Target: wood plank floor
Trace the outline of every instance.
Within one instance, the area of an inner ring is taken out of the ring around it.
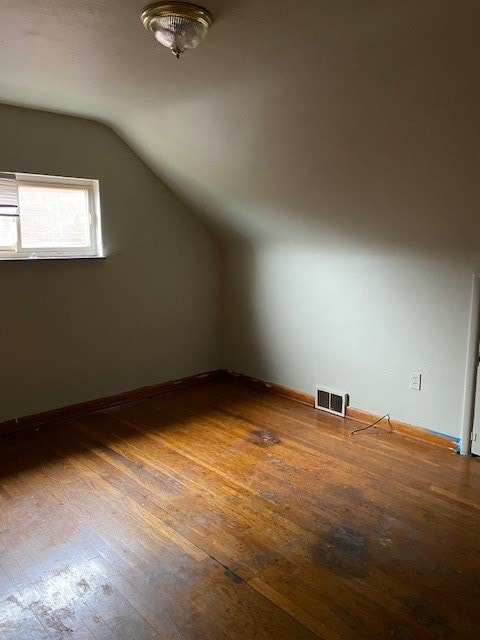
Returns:
[[[446,450],[376,429],[350,436],[357,424],[328,416],[285,398],[269,396],[226,380],[214,381],[196,387],[27,432],[0,437],[0,640],[78,639],[130,640],[311,639],[337,640],[378,639],[475,639],[480,637],[480,459],[462,458]]]

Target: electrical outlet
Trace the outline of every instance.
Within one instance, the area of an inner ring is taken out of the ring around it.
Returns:
[[[411,373],[410,380],[410,388],[413,390],[420,391],[421,389],[421,373]]]

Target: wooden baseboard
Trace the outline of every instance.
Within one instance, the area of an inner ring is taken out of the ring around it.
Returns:
[[[378,428],[386,428],[391,431],[446,448],[457,451],[458,440],[453,437],[429,431],[429,430],[391,419],[388,423],[386,419],[378,424]],[[270,383],[232,371],[225,371],[222,372],[224,376],[236,380],[242,384],[267,392],[283,396],[310,406],[314,406],[315,402],[314,396],[278,384]],[[347,407],[346,412],[346,418],[359,422],[366,425],[371,424],[381,419],[381,416],[351,407]]]
[[[428,442],[435,445],[454,450],[456,451],[458,440],[453,437],[433,432],[426,429],[391,419],[388,423],[387,418],[378,425],[397,433]],[[346,417],[364,424],[370,424],[382,418],[374,414],[353,408],[348,407],[346,413]]]
[[[16,431],[42,426],[65,419],[70,419],[104,409],[129,403],[192,386],[199,383],[216,379],[225,376],[221,369],[200,374],[133,390],[102,398],[60,408],[7,421],[0,423],[0,434],[10,433]]]
[[[314,396],[280,385],[263,381],[240,373],[228,370],[223,370],[223,376],[235,380],[244,385],[255,388],[260,390],[269,392],[289,398],[307,405],[314,406],[315,399]]]

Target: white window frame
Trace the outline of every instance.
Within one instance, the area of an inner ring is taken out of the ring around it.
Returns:
[[[55,188],[67,188],[87,190],[88,200],[91,247],[55,247],[23,248],[21,242],[21,224],[20,209],[18,205],[18,216],[16,216],[17,228],[17,245],[13,247],[0,247],[0,261],[5,260],[72,258],[104,258],[102,238],[99,181],[94,179],[77,178],[2,171],[0,176],[12,176],[12,180],[16,180],[17,186],[38,186],[43,185]]]

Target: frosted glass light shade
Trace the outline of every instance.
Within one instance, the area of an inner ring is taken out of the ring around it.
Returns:
[[[210,13],[201,7],[187,3],[169,3],[161,2],[146,7],[140,16],[144,26],[154,34],[158,42],[171,49],[172,53],[178,58],[186,49],[194,49],[203,41],[212,22],[212,17]]]
[[[205,24],[178,16],[165,16],[154,19],[152,25],[155,37],[161,44],[171,49],[177,49],[183,52],[187,49],[194,49],[203,41],[207,33],[208,28]]]

